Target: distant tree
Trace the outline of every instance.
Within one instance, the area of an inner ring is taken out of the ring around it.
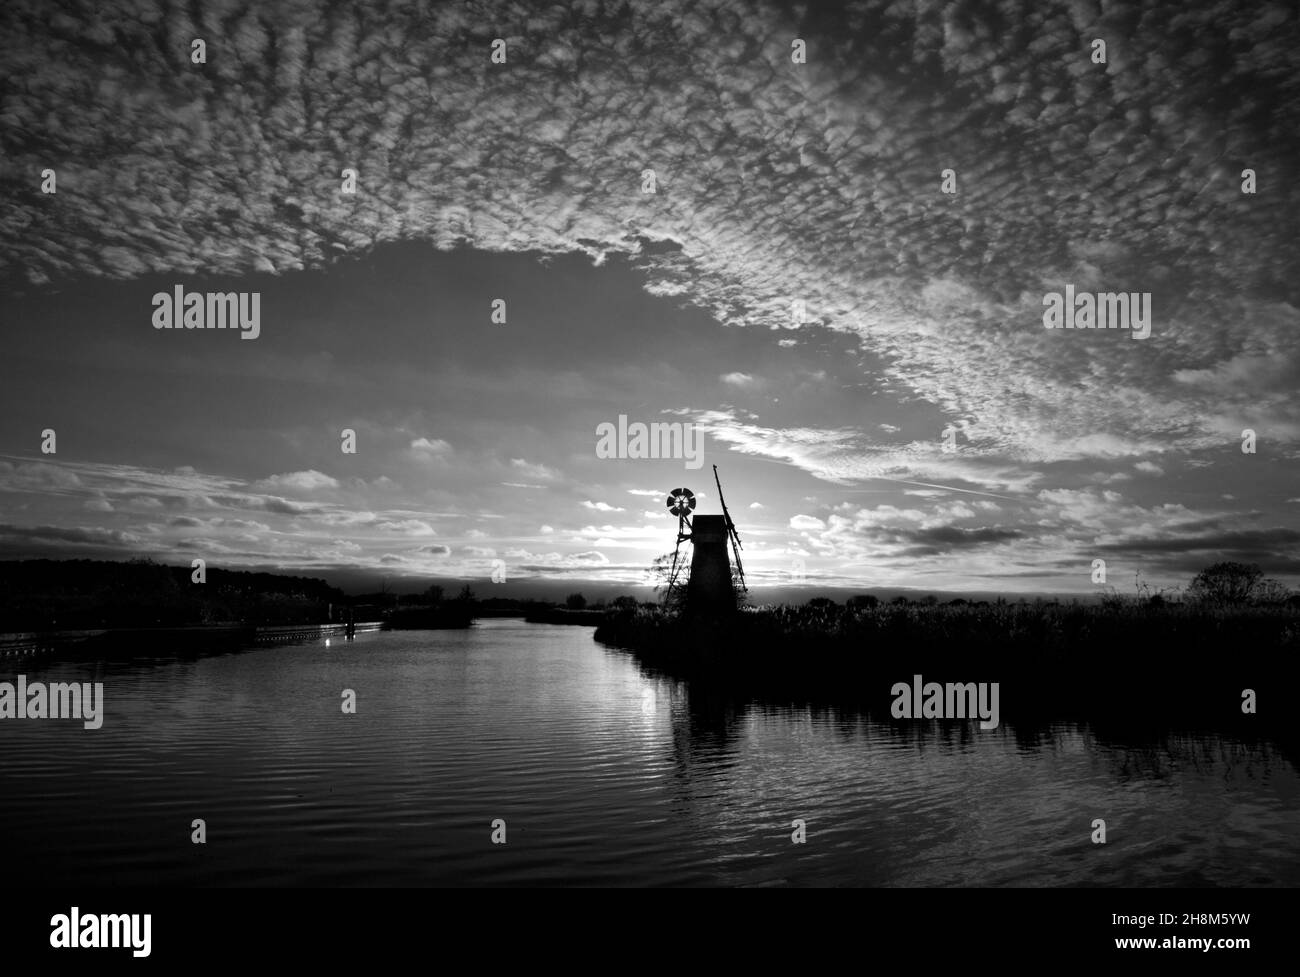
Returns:
[[[565,604],[568,609],[573,610],[582,610],[586,608],[587,602],[584,596],[580,593],[574,593],[566,596]]]
[[[444,594],[444,588],[438,585],[430,585],[423,594],[425,604],[434,605],[439,604],[443,600]]]
[[[638,601],[634,596],[623,595],[613,599],[611,605],[615,610],[624,611],[635,611],[638,606]]]
[[[897,606],[907,605],[909,603],[907,597],[900,595],[893,599],[890,603]]]
[[[1249,601],[1258,588],[1263,576],[1262,571],[1257,565],[1227,561],[1214,564],[1204,569],[1193,578],[1188,591],[1193,600],[1214,604],[1239,605]]]
[[[1278,581],[1270,578],[1264,578],[1257,586],[1252,594],[1251,599],[1253,603],[1268,605],[1281,605],[1287,603],[1292,594],[1290,589]]]
[[[829,609],[837,606],[835,601],[829,598],[823,597],[816,597],[808,600],[805,605],[810,608],[817,609]]]
[[[919,603],[925,606],[934,606],[938,604],[938,598],[934,595],[926,595],[920,599]]]
[[[466,603],[473,601],[475,597],[474,593],[468,584],[465,584],[462,588],[458,595],[457,600],[461,602]]]
[[[847,599],[846,606],[853,610],[874,608],[879,605],[879,601],[877,597],[873,595],[856,595]]]

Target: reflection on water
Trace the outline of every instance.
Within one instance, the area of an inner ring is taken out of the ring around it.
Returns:
[[[0,721],[0,828],[10,869],[37,884],[360,885],[582,884],[617,885],[1300,885],[1300,776],[1277,747],[1210,736],[1174,736],[1134,747],[1101,740],[1085,726],[979,731],[972,726],[879,723],[845,711],[735,704],[642,672],[629,656],[594,644],[591,629],[493,620],[466,632],[387,632],[339,642],[115,664],[5,665],[38,680],[104,681],[106,716],[102,730],[84,730],[79,722]],[[1090,843],[1092,820],[1106,819],[1108,845]],[[507,845],[491,845],[491,821],[507,821]],[[207,845],[191,845],[191,822],[206,820]],[[357,715],[341,713],[342,690],[356,690]],[[790,843],[795,818],[807,822],[807,844]]]

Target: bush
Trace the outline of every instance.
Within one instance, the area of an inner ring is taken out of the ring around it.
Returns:
[[[1233,606],[1247,603],[1262,579],[1262,570],[1256,565],[1226,561],[1211,565],[1196,575],[1189,588],[1189,596],[1198,602]]]

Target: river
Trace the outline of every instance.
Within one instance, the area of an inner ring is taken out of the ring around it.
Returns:
[[[1300,784],[1295,762],[1274,745],[1187,733],[1138,744],[1107,741],[1080,725],[1021,729],[875,721],[849,711],[732,702],[644,672],[629,654],[595,644],[592,629],[495,619],[465,631],[383,632],[293,646],[97,663],[5,660],[0,680],[104,682],[105,719],[97,731],[72,720],[0,720],[0,830],[11,880],[40,885],[454,886],[550,885],[723,886],[1294,886],[1300,883]],[[1090,841],[1097,817],[1107,821],[1106,845]],[[355,692],[356,714],[342,711],[344,689]],[[195,819],[204,821],[205,844],[193,844]],[[806,842],[793,843],[794,820],[802,820]]]

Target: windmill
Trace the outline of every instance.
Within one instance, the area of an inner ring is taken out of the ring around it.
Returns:
[[[690,575],[686,591],[686,610],[692,614],[723,614],[733,612],[736,607],[736,588],[732,575],[732,564],[728,556],[729,542],[740,587],[745,588],[743,569],[740,558],[741,545],[738,533],[726,507],[717,473],[714,465],[715,484],[718,488],[723,515],[692,514],[695,508],[695,495],[687,488],[674,489],[667,498],[667,508],[680,520],[667,593],[672,595],[681,568],[680,547],[684,541],[692,544]]]

